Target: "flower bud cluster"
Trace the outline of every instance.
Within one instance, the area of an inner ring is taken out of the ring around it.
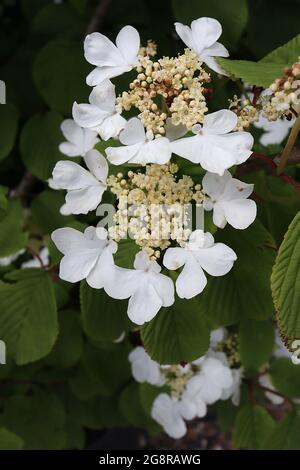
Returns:
[[[165,135],[165,127],[168,111],[174,125],[184,124],[189,130],[196,123],[203,121],[204,114],[208,111],[205,98],[208,90],[203,86],[210,82],[210,76],[202,67],[196,53],[186,48],[184,54],[174,57],[163,57],[155,62],[150,57],[149,51],[153,54],[155,50],[150,43],[139,57],[139,64],[136,69],[138,73],[137,78],[129,85],[130,90],[124,92],[117,99],[118,109],[128,111],[133,107],[137,108],[140,112],[139,116],[147,130],[151,130],[155,136]],[[156,101],[159,98],[164,100],[164,110],[160,109]]]
[[[186,228],[187,220],[184,205],[193,202],[202,203],[204,199],[200,184],[195,184],[190,176],[184,175],[177,179],[178,165],[170,163],[165,165],[150,164],[145,167],[145,173],[129,171],[126,176],[121,172],[108,177],[107,183],[112,193],[116,195],[118,200],[117,211],[115,215],[115,225],[109,229],[110,237],[116,241],[126,236],[128,230],[138,246],[142,247],[151,258],[160,258],[161,251],[170,245],[172,240],[176,240],[180,245],[189,238],[190,230]]]

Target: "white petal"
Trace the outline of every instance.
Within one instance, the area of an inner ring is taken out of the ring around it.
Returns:
[[[109,274],[114,264],[112,253],[110,246],[109,246],[103,250],[95,265],[87,277],[87,283],[93,288],[99,289],[104,287],[104,286],[108,281]]]
[[[138,270],[145,270],[145,271],[149,269],[151,261],[150,260],[148,254],[144,251],[139,251],[135,256],[134,264],[134,268]],[[159,266],[157,262],[157,266]],[[159,268],[159,270],[158,273],[160,270]]]
[[[176,407],[183,418],[187,420],[190,420],[196,417],[197,410],[195,404],[190,401],[186,399],[182,399],[177,402]]]
[[[217,200],[223,193],[228,182],[231,181],[232,177],[229,171],[226,170],[222,176],[214,173],[207,172],[203,178],[202,183],[203,191],[208,195],[214,200]]]
[[[197,52],[213,45],[217,40],[220,36],[222,32],[222,28],[220,22],[213,18],[203,17],[193,21],[192,20],[191,27],[193,37],[193,41],[197,48]]]
[[[83,129],[76,124],[73,119],[65,119],[61,124],[61,130],[65,138],[70,142],[78,146],[80,146],[83,140]]]
[[[98,250],[86,250],[81,252],[68,254],[63,257],[60,263],[59,277],[64,280],[70,282],[74,283],[86,278],[95,265],[97,261],[98,257]]]
[[[230,201],[226,202],[226,201],[220,203],[223,209],[225,218],[230,225],[237,229],[246,229],[255,220],[257,213],[256,203],[252,200],[246,199],[237,199]]]
[[[179,439],[185,435],[187,429],[184,421],[176,408],[176,402],[166,394],[164,393],[157,396],[153,403],[151,414],[152,418],[158,422],[169,436],[175,439]]]
[[[138,153],[142,145],[141,143],[137,143],[139,144],[125,146],[121,147],[107,147],[105,150],[108,159],[111,164],[115,165],[119,165],[127,162],[132,160]]]
[[[86,60],[90,63],[99,67],[108,66],[115,66],[124,64],[124,60],[122,56],[115,45],[105,36],[100,33],[96,32],[86,36],[84,43],[84,53]]]
[[[217,42],[216,41],[213,45],[207,48],[202,51],[201,56],[202,58],[206,58],[206,56],[211,57],[228,57],[229,55],[229,53],[227,49],[221,43]]]
[[[203,59],[203,62],[212,70],[219,74],[224,76],[228,76],[230,75],[229,72],[225,71],[218,63],[214,57],[211,57],[207,55],[205,55]]]
[[[235,135],[234,133],[227,135],[213,135],[209,134],[204,136],[195,137],[202,140],[202,145],[198,152],[198,160],[203,168],[208,171],[222,175],[223,175],[224,171],[234,165],[240,158],[241,152],[235,145],[235,141],[234,139],[231,146],[228,137]],[[250,156],[251,152],[247,151],[247,156],[245,160]]]
[[[172,154],[169,140],[165,137],[161,137],[142,144],[138,153],[131,158],[130,161],[131,163],[144,164],[150,163],[163,164],[167,163],[170,159]]]
[[[223,109],[207,115],[204,118],[203,127],[203,131],[212,134],[225,134],[232,131],[236,127],[238,118],[234,112],[229,110]]]
[[[153,319],[158,312],[162,306],[162,300],[159,296],[151,283],[145,278],[143,282],[137,287],[133,294],[130,298],[128,305],[128,316],[132,322],[141,325]]]
[[[106,141],[111,138],[116,138],[119,134],[121,130],[125,128],[126,121],[119,113],[115,113],[111,116],[110,116],[103,120],[103,121],[98,128],[98,131],[101,138]]]
[[[88,168],[93,175],[100,181],[104,183],[106,182],[106,180],[108,173],[108,164],[106,158],[98,151],[94,149],[92,150],[91,150],[85,155],[84,160]]]
[[[193,42],[192,33],[191,28],[178,22],[175,23],[175,28],[178,35],[187,46],[191,49],[195,49],[195,46]]]
[[[105,80],[99,85],[94,88],[90,94],[89,99],[90,103],[98,107],[107,113],[107,115],[112,114],[115,110],[116,96],[115,91],[115,87],[109,79]]]
[[[174,292],[174,285],[172,279],[171,279],[167,276],[163,274],[154,274],[151,279],[151,283],[160,298],[162,302],[162,306],[164,307],[168,307],[172,305],[175,301]]]
[[[122,65],[114,66],[109,66],[97,67],[87,76],[86,81],[87,85],[92,86],[96,86],[102,83],[104,80],[113,78],[123,74],[124,73],[130,71],[132,67],[126,64]]]
[[[65,209],[72,214],[86,214],[91,211],[95,210],[101,202],[103,193],[107,187],[101,183],[97,183],[99,184],[89,186],[83,189],[73,190],[69,191],[66,195],[66,205]]]
[[[193,136],[191,137],[181,138],[170,143],[170,145],[172,152],[195,163],[199,163],[199,154],[200,148],[202,144],[201,140],[199,140],[199,136]]]
[[[165,253],[163,260],[163,263],[166,268],[170,270],[176,270],[181,267],[183,266],[183,265],[186,261],[186,251],[184,248],[176,247],[174,248],[168,248]]]
[[[227,183],[225,187],[222,195],[220,199],[223,201],[230,201],[234,199],[245,199],[250,196],[253,191],[254,187],[254,185],[245,183],[237,179],[233,178],[231,178]]]
[[[120,134],[119,139],[122,144],[125,145],[130,146],[128,145],[133,145],[140,142],[144,142],[146,137],[144,127],[140,119],[139,119],[135,117],[129,120],[126,124],[125,128],[124,129]]]
[[[74,119],[78,125],[87,128],[94,128],[101,124],[103,120],[107,115],[107,113],[102,111],[99,107],[89,104],[79,104],[74,102],[72,110],[72,114]]]
[[[220,145],[222,139],[222,145],[226,147],[229,151],[235,152],[236,164],[240,164],[245,162],[249,157],[252,153],[251,149],[254,143],[253,136],[249,132],[245,132],[241,131],[242,132],[234,132],[227,135],[222,136],[218,136],[218,139],[220,139]]]
[[[92,185],[98,184],[98,182],[94,176],[89,172],[76,163],[68,161],[59,161],[55,166],[52,174],[54,182],[57,185],[61,188],[71,190],[76,189],[80,189],[85,188]]]
[[[100,249],[103,247],[103,243],[99,240],[95,241],[93,240],[89,241],[86,237],[86,233],[83,233],[73,228],[61,228],[56,230],[52,233],[51,237],[58,249],[60,251],[64,254],[71,252],[81,251],[86,248],[90,248],[92,249],[96,247]]]
[[[143,278],[143,274],[139,271],[131,269],[122,268],[117,266],[114,266],[112,274],[110,277],[109,281],[105,284],[104,288],[107,294],[112,298],[121,300],[129,298],[139,286],[142,282]]]
[[[117,36],[116,40],[116,44],[123,57],[125,62],[133,66],[137,64],[138,59],[137,56],[139,51],[140,45],[140,37],[138,31],[134,28],[129,25],[122,28]]]
[[[193,256],[189,255],[187,258],[185,265],[182,271],[179,275],[176,281],[176,289],[177,293],[180,298],[185,298],[189,299],[201,293],[207,284],[207,280],[205,275],[201,267]]]
[[[59,144],[59,151],[63,154],[69,157],[74,157],[83,155],[82,154],[81,149],[78,148],[78,146],[73,144],[69,142],[61,142],[63,143]]]
[[[226,220],[222,204],[218,202],[213,205],[213,224],[220,228],[224,228],[226,226],[227,220]]]
[[[231,248],[226,245],[222,243],[216,243],[213,247],[200,249],[195,254],[197,260],[202,268],[209,274],[213,276],[222,276],[229,272],[232,267],[234,262],[237,258],[236,254]]]

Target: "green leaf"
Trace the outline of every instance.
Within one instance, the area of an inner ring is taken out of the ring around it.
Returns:
[[[248,229],[241,231],[228,227],[217,234],[216,240],[229,246],[237,253],[237,259],[232,269],[226,276],[218,277],[210,277],[207,285],[203,292],[197,298],[200,311],[213,323],[214,327],[225,326],[247,319],[265,320],[273,314],[273,307],[269,280],[275,254],[275,247],[274,242],[270,234],[257,219]]]
[[[23,439],[14,433],[4,428],[0,428],[0,450],[18,450],[22,449],[24,444]]]
[[[270,321],[265,321],[245,320],[240,323],[239,328],[239,335],[238,339],[239,343],[239,353],[243,367],[244,366],[245,370],[251,373],[256,372],[262,365],[268,361],[272,353],[274,345],[274,327]]]
[[[22,208],[20,202],[16,200],[11,199],[8,203],[7,213],[0,223],[0,258],[15,254],[26,246],[27,236],[22,230],[23,220],[22,212]]]
[[[59,398],[54,394],[35,390],[31,396],[15,396],[10,398],[5,402],[4,415],[4,422],[7,428],[19,435],[24,441],[24,450],[41,450],[60,449],[64,448],[65,440],[65,434],[64,430],[65,420],[65,411]]]
[[[66,438],[66,443],[65,447],[66,449],[70,449],[83,450],[85,446],[85,439],[86,441],[85,431],[81,425],[75,422],[72,419],[68,418],[65,426]]]
[[[206,352],[209,346],[209,335],[210,331],[206,320],[199,310],[196,300],[176,299],[175,304],[168,308],[162,308],[153,320],[145,324],[141,329],[141,335],[144,346],[151,358],[161,364],[176,364],[185,361],[189,362],[198,358]]]
[[[121,393],[119,402],[121,411],[129,423],[134,426],[140,428],[148,430],[150,434],[154,434],[160,430],[160,428],[156,422],[147,414],[141,404],[139,392],[139,386],[136,382],[131,382]]]
[[[268,435],[265,443],[264,448],[268,450],[292,450],[299,449],[299,445],[300,443],[299,439],[300,431],[300,421],[297,410],[291,410],[283,419],[278,422],[273,430],[270,435]]]
[[[60,214],[59,210],[65,201],[64,196],[61,192],[49,190],[45,190],[36,196],[31,205],[32,216],[33,218],[33,222],[39,226],[43,233],[48,234],[58,228],[68,226],[74,225],[75,220],[72,215],[67,215],[67,216]]]
[[[215,404],[215,408],[218,420],[218,423],[222,432],[231,432],[233,428],[234,423],[238,411],[238,407],[234,406],[231,401],[232,400],[220,400]]]
[[[60,129],[62,118],[58,113],[52,111],[35,115],[28,121],[27,121],[22,130],[20,143],[22,158],[27,168],[38,178],[44,180],[48,179],[51,175],[55,163],[59,160],[64,159],[58,148],[63,139]]]
[[[265,88],[269,87],[272,82],[277,78],[282,76],[285,63],[255,62],[243,60],[235,60],[220,58],[216,60],[222,66],[224,70],[234,77],[240,79],[245,82],[251,85],[260,86]]]
[[[16,109],[13,105],[9,104],[0,104],[0,133],[1,137],[0,142],[0,160],[6,157],[11,151],[14,145],[16,137],[18,124],[18,114]]]
[[[134,240],[133,240],[129,238],[125,239],[122,239],[118,244],[118,250],[114,257],[116,265],[126,268],[132,268],[135,259],[135,255],[140,251],[140,247],[136,244]]]
[[[47,272],[40,269],[34,268],[15,271],[6,276],[7,279],[15,282],[11,284],[0,284],[0,324],[1,336],[7,346],[8,354],[14,357],[17,364],[20,365],[35,361],[47,355],[52,348],[58,333],[57,317],[55,299],[52,283]]]
[[[283,394],[288,396],[292,398],[296,397],[300,397],[300,370],[298,365],[293,364],[289,358],[277,358],[271,365],[269,373],[270,373],[270,377],[275,388],[277,390]]]
[[[235,422],[235,426],[233,436],[233,443],[236,448],[253,449],[263,449],[263,443],[266,437],[274,428],[275,423],[267,411],[262,407],[258,405],[246,405],[240,409]]]
[[[95,341],[112,341],[119,338],[123,331],[128,330],[130,323],[127,314],[127,301],[121,301],[110,298],[103,290],[90,288],[84,280],[80,287],[80,294],[81,308],[83,328],[86,334]]]
[[[83,52],[80,42],[64,39],[60,39],[48,43],[39,53],[35,61],[33,68],[33,75],[35,83],[39,93],[50,108],[66,115],[70,114],[74,100],[75,98],[79,103],[87,101],[87,97],[89,92],[85,82],[86,77],[90,71],[90,67],[84,59]]]
[[[176,20],[188,25],[194,20],[201,17],[212,17],[218,20],[222,24],[223,30],[220,42],[224,43],[230,50],[235,49],[242,33],[246,25],[248,17],[248,9],[246,0],[228,0],[224,2],[217,0],[191,0],[188,2],[183,2],[179,0],[172,0],[173,9]]]
[[[55,367],[60,367],[64,368],[73,366],[79,359],[82,353],[82,346],[83,344],[79,312],[75,310],[64,310],[59,313],[59,333],[58,338],[50,355],[47,359],[47,362],[51,364]]]
[[[284,239],[279,249],[273,269],[271,279],[271,286],[274,303],[276,309],[278,326],[282,335],[291,343],[295,338],[300,338],[300,314],[299,310],[300,300],[300,212],[298,212],[285,234]]]
[[[101,386],[101,391],[102,395],[107,396],[115,394],[129,379],[131,375],[130,368],[128,360],[129,348],[126,343],[121,343],[116,345],[113,349],[107,350],[97,348],[91,345],[87,345],[87,348],[84,354],[83,360],[85,369],[88,374],[94,380]]]
[[[299,34],[285,44],[272,51],[272,52],[263,57],[260,62],[267,63],[274,63],[285,64],[285,66],[289,66],[298,60],[299,55],[300,51],[300,34]]]
[[[69,380],[69,384],[70,388],[78,400],[89,400],[100,394],[101,394],[102,388],[101,384],[95,379],[88,374],[83,367],[82,363],[80,363],[79,366]]]
[[[145,382],[140,384],[139,389],[140,400],[143,408],[144,408],[145,412],[149,415],[151,414],[152,405],[155,399],[159,394],[164,393],[168,393],[170,389],[166,386],[155,386]]]
[[[76,35],[84,27],[81,19],[77,12],[69,5],[61,3],[62,4],[53,4],[47,5],[39,11],[32,21],[31,27],[33,33],[43,36],[53,36],[56,40],[58,36],[63,36],[68,37]]]

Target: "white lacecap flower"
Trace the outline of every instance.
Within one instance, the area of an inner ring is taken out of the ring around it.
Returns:
[[[233,111],[223,109],[205,116],[203,126],[196,124],[192,129],[195,134],[194,136],[179,139],[171,142],[171,148],[174,153],[195,163],[198,163],[206,170],[223,176],[224,171],[234,165],[240,164],[246,161],[252,153],[251,149],[253,145],[253,138],[251,134],[243,131],[235,132],[231,132],[236,127],[237,121],[237,116]]]
[[[259,120],[253,124],[255,127],[263,130],[264,132],[260,137],[259,141],[262,145],[267,146],[271,144],[280,144],[287,136],[290,130],[293,125],[295,120],[293,119],[289,121],[286,119],[278,119],[275,121],[270,121],[266,118],[260,114]]]
[[[101,202],[103,193],[106,189],[106,180],[108,173],[108,164],[105,158],[97,150],[93,149],[88,152],[84,157],[85,162],[88,170],[84,169],[81,165],[70,161],[59,161],[53,170],[52,177],[49,182],[50,187],[57,189],[66,189],[67,193],[65,199],[66,203],[63,207],[63,213],[66,214],[70,213],[75,214],[86,214],[90,211],[95,210]]]
[[[113,255],[117,250],[117,245],[114,241],[107,239],[107,231],[101,227],[88,227],[83,233],[73,228],[61,228],[54,231],[51,237],[56,246],[64,255],[60,263],[60,268],[59,275],[61,279],[74,283],[79,281],[85,279],[90,286],[94,288],[102,288],[110,279],[110,274],[114,264]]]
[[[217,227],[224,228],[227,222],[236,229],[246,229],[255,220],[257,211],[255,201],[247,199],[253,191],[254,185],[244,183],[237,179],[233,178],[229,171],[226,170],[222,176],[212,173],[206,173],[202,181],[203,192],[207,195],[203,205],[205,210],[213,210],[213,222]]]
[[[43,247],[39,253],[39,258],[35,257],[32,259],[22,263],[21,266],[21,268],[40,268],[41,266],[41,261],[45,267],[46,266],[49,264],[49,251],[47,247]]]
[[[159,386],[164,384],[165,379],[161,371],[160,366],[157,362],[153,361],[144,349],[143,347],[139,346],[132,350],[129,355],[128,358],[131,365],[132,374],[136,381],[140,383],[146,382],[150,384]]]
[[[230,368],[222,363],[219,359],[212,357],[205,357],[201,363],[201,370],[189,380],[182,395],[182,398],[195,404],[197,411],[197,417],[203,417],[206,413],[206,405],[214,403],[221,398],[224,389],[227,389],[233,385],[233,376]]]
[[[151,413],[152,418],[160,424],[168,435],[174,439],[178,439],[184,436],[187,430],[185,420],[193,419],[196,415],[196,409],[194,404],[186,400],[175,400],[165,393],[161,393],[156,397],[153,403]]]
[[[84,128],[93,129],[98,132],[102,139],[106,140],[117,137],[121,130],[125,127],[126,121],[116,109],[116,103],[115,86],[107,79],[93,89],[89,97],[89,104],[80,104],[74,103],[72,113],[76,123]]]
[[[210,332],[210,347],[216,347],[218,344],[219,343],[224,340],[226,335],[226,331],[224,327],[221,327],[217,329]]]
[[[187,132],[187,127],[182,124],[174,125],[172,122],[172,118],[168,117],[166,120],[165,130],[165,134],[166,138],[168,138],[170,142],[180,138],[184,136]]]
[[[140,46],[140,39],[139,34],[136,29],[131,26],[125,26],[120,31],[116,38],[116,45],[105,36],[97,32],[87,35],[84,44],[85,57],[87,61],[97,67],[87,76],[87,84],[91,86],[97,86],[106,79],[112,78],[121,75],[125,72],[129,71],[138,64],[138,54]]]
[[[176,281],[176,290],[179,297],[188,299],[193,297],[202,292],[206,285],[207,281],[204,271],[213,276],[222,276],[229,272],[233,264],[237,257],[234,251],[226,245],[222,243],[215,243],[213,237],[209,232],[205,233],[201,230],[195,230],[190,236],[189,240],[185,247],[168,248],[164,256],[163,263],[169,270],[176,270],[181,267],[184,266]]]
[[[166,164],[170,159],[172,153],[169,140],[165,137],[160,137],[154,140],[152,131],[145,131],[144,127],[140,119],[134,117],[128,121],[124,129],[120,132],[119,139],[123,146],[119,147],[108,147],[106,150],[107,157],[110,162],[115,165],[119,165],[126,162],[140,164],[154,163],[159,164]]]
[[[134,323],[141,325],[155,317],[161,307],[166,307],[171,306],[174,302],[174,284],[170,278],[160,273],[161,268],[156,261],[151,261],[146,253],[142,251],[136,255],[134,263],[134,269],[128,269],[114,266],[112,280],[105,286],[105,290],[110,297],[117,299],[125,299],[129,298],[128,309],[128,316]]]
[[[99,142],[99,138],[97,136],[97,132],[89,129],[84,129],[71,119],[67,119],[62,122],[61,126],[61,130],[64,136],[67,140],[66,142],[62,142],[59,146],[60,152],[70,157],[84,156],[91,149]]]
[[[229,55],[228,51],[221,43],[217,42],[222,32],[222,26],[216,19],[205,17],[203,17],[193,21],[192,20],[191,27],[189,27],[180,23],[175,23],[175,28],[177,33],[184,43],[192,50],[197,53],[200,60],[205,63],[211,69],[220,74],[227,75],[227,74],[216,61],[215,57],[228,57]]]

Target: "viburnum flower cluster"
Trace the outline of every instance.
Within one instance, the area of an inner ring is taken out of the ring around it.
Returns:
[[[204,417],[207,413],[207,406],[221,400],[226,400],[230,398],[235,406],[239,406],[240,396],[240,388],[243,375],[234,335],[223,328],[211,332],[210,348],[206,354],[193,362],[182,365],[160,365],[151,359],[143,347],[139,346],[132,350],[128,358],[131,364],[132,375],[138,383],[148,383],[164,389],[157,395],[153,402],[151,413],[152,418],[160,424],[168,435],[174,438],[181,438],[186,433],[187,429],[185,421]]]
[[[96,68],[87,76],[87,84],[93,87],[89,97],[89,103],[73,103],[73,119],[64,120],[61,128],[66,140],[60,146],[61,152],[70,157],[82,157],[82,164],[66,160],[56,163],[50,183],[51,188],[66,190],[65,204],[61,209],[62,214],[87,214],[92,211],[101,212],[102,197],[107,190],[116,198],[113,224],[105,229],[100,223],[95,227],[87,227],[83,233],[73,228],[61,228],[52,233],[52,239],[63,255],[60,266],[60,277],[70,282],[75,282],[85,279],[90,286],[97,289],[103,288],[108,295],[116,299],[128,299],[128,316],[136,325],[141,325],[155,317],[161,307],[171,306],[175,300],[175,290],[179,297],[189,299],[201,293],[208,282],[207,275],[222,276],[230,271],[237,257],[235,252],[223,243],[215,242],[213,235],[189,219],[187,205],[211,212],[215,227],[224,228],[227,223],[237,229],[246,229],[256,218],[256,204],[250,198],[254,185],[244,183],[233,177],[230,169],[245,162],[252,154],[253,138],[250,133],[238,130],[238,115],[225,108],[209,114],[208,107],[210,69],[220,74],[225,74],[215,58],[228,56],[228,51],[218,42],[222,29],[218,21],[211,18],[201,18],[192,22],[191,27],[176,23],[176,31],[187,47],[178,57],[156,58],[156,45],[150,40],[146,47],[141,47],[139,34],[135,28],[126,26],[118,33],[115,44],[99,32],[86,36],[84,45],[85,59]],[[116,265],[115,260],[119,245],[128,234],[140,250],[132,261],[132,268],[126,268]],[[136,71],[136,78],[129,84],[128,89],[117,96],[115,86],[110,79],[132,70]],[[188,160],[195,170],[191,176],[184,171]],[[100,147],[105,150],[105,155],[97,151]]]

